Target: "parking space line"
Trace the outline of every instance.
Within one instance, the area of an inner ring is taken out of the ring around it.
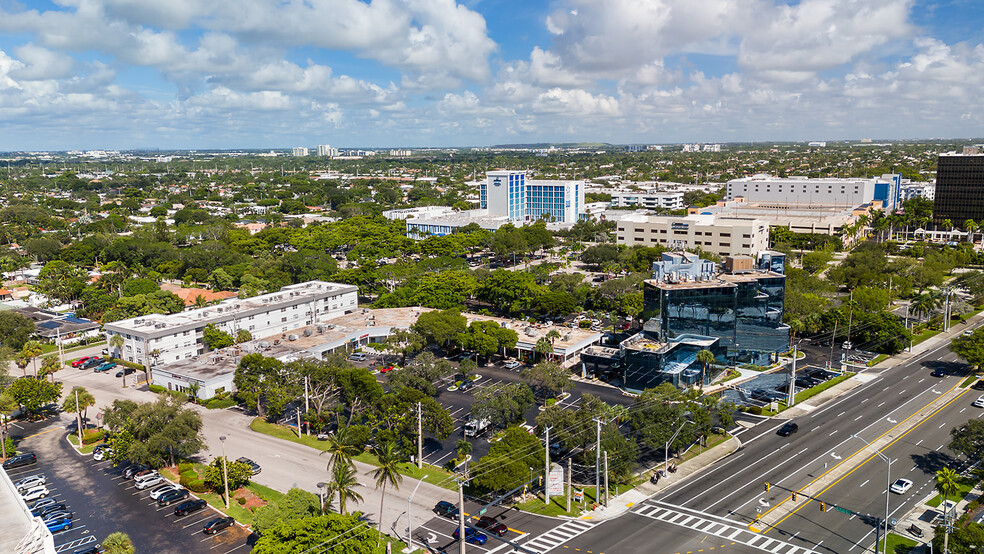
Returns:
[[[247,546],[247,545],[246,541],[238,546],[225,552],[224,554],[228,554],[243,547],[243,546]]]

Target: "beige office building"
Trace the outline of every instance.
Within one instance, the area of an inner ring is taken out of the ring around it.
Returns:
[[[747,218],[733,218],[702,214],[695,214],[682,217],[633,214],[617,221],[617,243],[628,245],[660,246],[677,250],[696,248],[722,256],[749,255],[768,249],[769,241],[769,225],[765,221]]]

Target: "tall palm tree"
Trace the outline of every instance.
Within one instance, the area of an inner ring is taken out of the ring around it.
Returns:
[[[360,453],[360,448],[354,442],[348,427],[344,426],[339,426],[335,433],[328,437],[328,448],[322,454],[329,454],[329,464],[326,469],[330,473],[334,473],[334,468],[340,465],[352,465],[352,458]]]
[[[41,344],[37,341],[32,340],[24,344],[21,351],[21,356],[29,361],[33,362],[34,372],[34,376],[37,377],[37,365],[36,363],[37,357],[41,355],[43,351]]]
[[[117,357],[122,359],[122,348],[125,343],[123,336],[115,332],[110,338],[108,342],[110,347],[114,350]]]
[[[972,243],[974,242],[974,234],[979,227],[979,224],[972,219],[968,219],[964,221],[963,227],[964,231],[968,233],[968,241]]]
[[[399,486],[402,482],[402,476],[398,470],[401,461],[394,442],[388,441],[374,448],[374,452],[378,459],[378,468],[371,473],[376,482],[376,488],[382,487],[382,492],[380,500],[380,511],[377,525],[379,533],[381,534],[381,529],[384,499],[387,485],[391,485],[398,490]],[[379,545],[379,536],[377,536],[377,549]]]
[[[946,467],[936,472],[936,488],[943,496],[943,506],[947,507],[947,500],[949,496],[956,493],[959,488],[959,474],[954,470]],[[948,543],[949,531],[944,535],[944,545],[943,552],[948,552]],[[946,517],[946,513],[943,515]]]
[[[346,504],[348,500],[362,502],[363,498],[359,493],[355,491],[355,487],[359,485],[355,468],[351,464],[341,463],[334,466],[332,473],[333,477],[329,484],[329,488],[330,494],[337,494],[339,511],[343,515],[347,514]]]
[[[543,356],[549,354],[553,349],[552,344],[545,337],[541,337],[536,343],[534,347],[534,351],[537,355],[537,359],[542,359]]]
[[[702,364],[700,383],[700,388],[703,388],[706,377],[706,371],[708,364],[715,362],[715,357],[713,353],[706,349],[702,349],[697,353],[695,361]]]
[[[545,336],[552,346],[554,344],[555,340],[561,337],[561,335],[559,331],[555,329],[551,329]]]

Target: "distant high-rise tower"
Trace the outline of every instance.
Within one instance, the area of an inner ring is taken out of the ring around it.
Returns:
[[[939,224],[948,219],[954,227],[961,227],[966,220],[971,219],[977,222],[984,220],[984,155],[979,147],[965,147],[962,153],[949,152],[938,156],[937,179],[933,211],[934,221]]]
[[[304,147],[293,147],[292,150],[292,155],[295,157],[303,157],[308,156],[309,152],[308,153],[308,148]]]
[[[338,156],[338,148],[333,148],[329,145],[317,145],[317,156],[322,157],[329,157],[333,158]]]

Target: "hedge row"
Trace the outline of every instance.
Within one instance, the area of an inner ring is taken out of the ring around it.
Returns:
[[[154,384],[150,385],[149,385],[148,389],[152,392],[160,394],[166,392],[167,389],[163,386]]]
[[[188,470],[180,473],[179,482],[180,484],[189,490],[196,493],[203,493],[209,490],[205,483],[198,476],[197,472],[193,469]]]
[[[87,430],[83,433],[82,444],[87,445],[95,443],[101,441],[104,437],[104,432],[100,430]]]
[[[208,401],[205,405],[207,409],[224,409],[232,406],[238,404],[235,400],[227,398],[225,399],[215,399],[215,398]]]

